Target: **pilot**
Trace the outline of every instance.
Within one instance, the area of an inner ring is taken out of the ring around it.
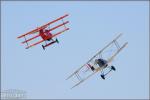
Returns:
[[[52,37],[52,35],[49,31],[49,30],[46,29],[45,32],[44,36],[45,35],[47,37]],[[46,39],[49,41],[52,39],[50,38]]]
[[[104,67],[102,66],[107,67],[108,66],[107,61],[103,59],[97,59],[96,58],[95,63],[99,65],[99,67]]]

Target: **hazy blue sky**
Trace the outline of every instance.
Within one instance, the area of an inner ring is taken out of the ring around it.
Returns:
[[[12,2],[2,2],[1,23],[1,43],[2,57],[1,55],[2,88],[3,90],[10,89],[19,89],[27,91],[27,98],[55,98],[62,99],[71,98],[76,99],[80,98],[84,99],[91,98],[98,99],[121,98],[125,99],[132,98],[149,98],[149,10],[149,6],[148,2],[119,2],[121,1],[115,2],[91,1],[79,2],[65,2],[55,1],[48,2],[42,1],[20,2],[16,1]],[[119,32],[124,33],[121,39],[124,42],[128,41],[129,45],[117,56],[113,63],[117,70],[108,75],[107,79],[105,81],[101,79],[100,74],[97,74],[79,86],[71,90],[70,88],[74,84],[70,84],[70,80],[66,81],[65,78],[70,75],[73,71],[79,67],[92,57],[96,52],[102,48],[116,36]],[[21,44],[22,39],[16,39],[16,37],[33,29],[69,12],[69,17],[65,19],[70,21],[70,25],[66,25],[71,29],[58,37],[60,44],[56,44],[48,47],[44,52],[40,44],[34,47],[29,49],[25,49],[24,45]]]

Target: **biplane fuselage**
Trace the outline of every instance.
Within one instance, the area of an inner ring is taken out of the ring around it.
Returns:
[[[107,62],[108,61],[103,59],[99,58],[101,59],[95,59],[95,65],[99,65],[97,66],[101,68],[106,68],[108,66]],[[90,64],[87,64],[87,68],[88,67],[93,71],[95,71],[96,68]]]
[[[99,67],[104,67],[105,69],[108,65],[107,62],[109,61],[99,58],[101,59],[97,59],[96,58],[95,63],[99,65]]]

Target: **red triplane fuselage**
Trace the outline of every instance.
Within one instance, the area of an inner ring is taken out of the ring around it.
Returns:
[[[39,32],[39,33],[42,38],[42,39],[47,40],[53,39],[52,38],[52,34],[48,31],[50,30],[45,30],[41,29]]]
[[[19,38],[20,38],[24,37],[25,39],[26,40],[22,42],[23,44],[26,43],[27,45],[26,49],[27,49],[41,43],[45,41],[45,43],[47,44],[43,45],[42,46],[44,50],[45,48],[46,47],[52,44],[57,42],[58,43],[57,37],[56,40],[53,40],[53,38],[62,33],[70,29],[65,26],[68,22],[69,24],[69,21],[65,21],[64,23],[63,18],[64,18],[68,16],[68,14],[65,15],[60,17],[46,24],[31,31],[18,37]],[[39,36],[43,39],[39,41],[30,45],[28,45],[28,42],[38,37],[39,37]],[[47,29],[47,27],[56,22],[60,20],[62,20],[63,23],[51,28]],[[62,26],[63,26],[64,26],[64,29],[54,34],[52,34],[52,31]],[[26,39],[27,34],[28,35],[32,35],[30,34],[35,35],[32,33],[37,33],[36,35],[28,39]],[[46,43],[46,41],[50,41],[51,39],[51,42],[50,43]]]

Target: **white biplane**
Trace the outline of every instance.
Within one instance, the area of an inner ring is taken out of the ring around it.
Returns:
[[[101,78],[104,79],[105,79],[105,76],[112,71],[115,71],[116,69],[111,63],[114,59],[117,54],[124,48],[127,46],[128,42],[124,43],[121,47],[119,44],[117,40],[119,39],[122,34],[120,34],[108,44],[102,49],[97,53],[88,61],[82,66],[69,76],[66,80],[67,80],[74,77],[77,79],[77,83],[71,88],[73,88],[77,86],[86,80],[90,77],[94,75],[95,73],[100,72],[101,74]],[[115,50],[114,52],[113,50],[113,53],[108,55],[108,57],[104,57],[103,53],[104,54],[106,50],[106,49],[111,48],[114,46]],[[107,70],[104,69],[109,69]],[[105,70],[105,74],[104,72]]]

